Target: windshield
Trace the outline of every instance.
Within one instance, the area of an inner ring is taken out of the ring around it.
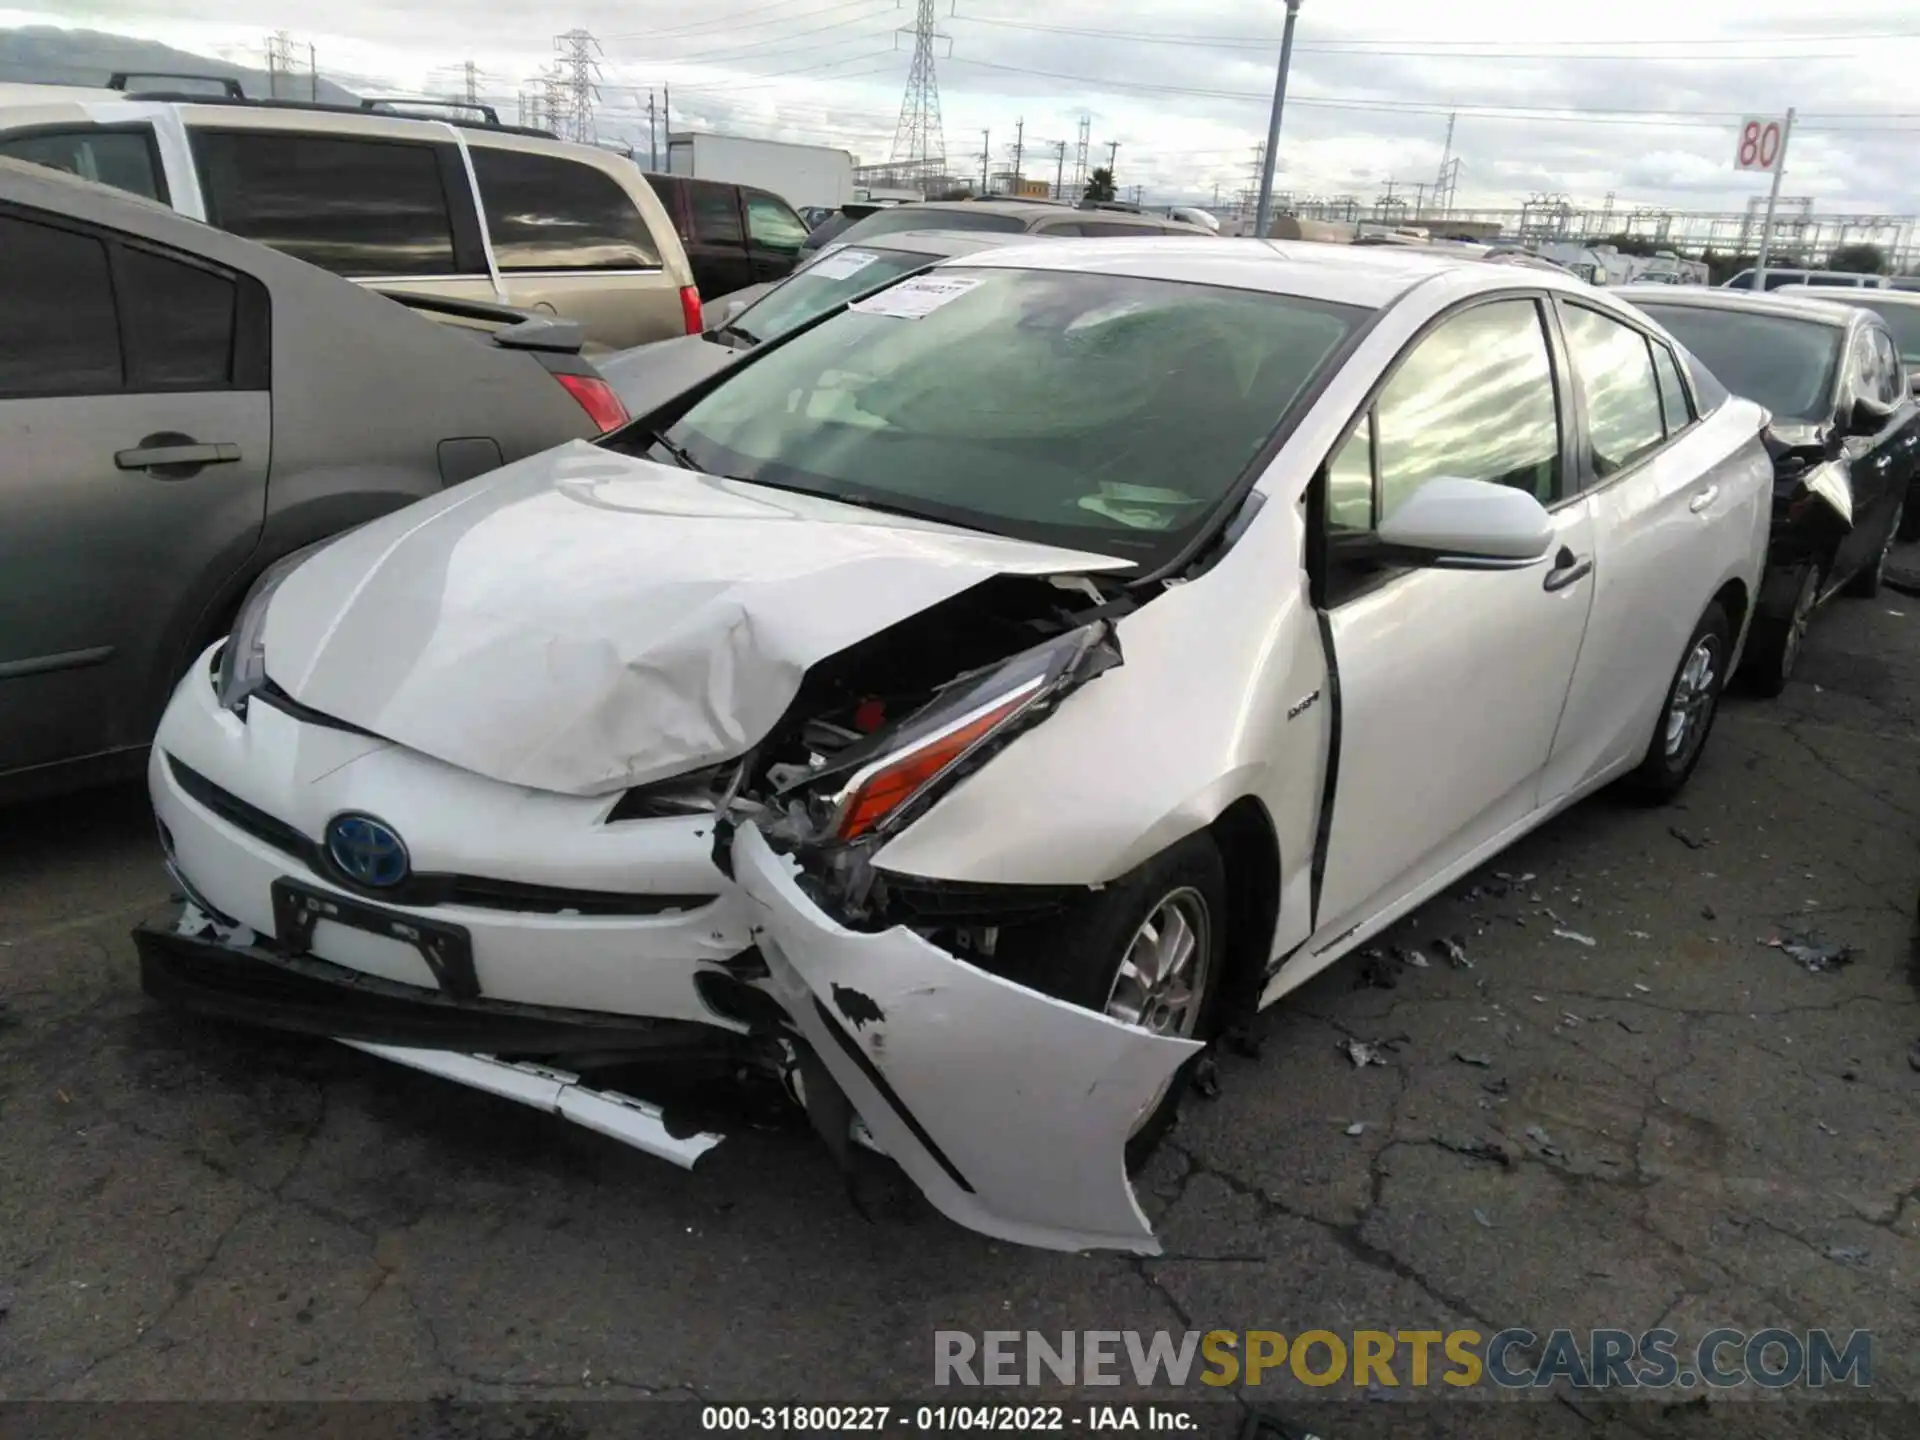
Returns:
[[[1814,423],[1833,417],[1832,382],[1843,332],[1835,326],[1770,315],[1650,302],[1640,307],[1668,330],[1732,392],[1761,404],[1778,419]]]
[[[754,342],[764,342],[784,334],[852,298],[876,289],[898,277],[934,264],[941,257],[905,251],[838,246],[810,262],[742,312],[724,328]]]
[[[902,204],[881,209],[857,221],[833,238],[849,243],[870,241],[881,236],[913,230],[956,230],[1013,233],[1024,232],[1027,223],[1024,218],[995,211],[963,206],[936,209]]]
[[[692,407],[666,434],[689,463],[713,473],[1123,558],[1151,567],[1173,556],[1195,533],[1367,312],[1355,307],[1179,282],[1040,270],[946,268],[900,280],[748,362]]]

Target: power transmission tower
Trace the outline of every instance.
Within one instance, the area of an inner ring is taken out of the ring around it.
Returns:
[[[1064,182],[1064,166],[1067,144],[1065,140],[1056,142],[1057,150],[1056,180],[1053,192],[1054,198],[1059,199],[1064,198],[1063,186]]]
[[[1021,170],[1024,136],[1024,118],[1016,122],[1016,141],[1013,147],[1012,177],[1015,193],[1018,193],[1022,177]]]
[[[571,126],[571,138],[582,143],[593,143],[596,138],[593,113],[597,92],[595,82],[599,74],[598,57],[602,52],[598,41],[586,30],[577,28],[555,37],[554,45],[561,57],[557,69],[566,90],[566,107]]]
[[[901,106],[891,156],[893,163],[912,162],[928,172],[944,163],[944,138],[934,56],[935,41],[951,39],[936,29],[935,0],[916,0],[916,19],[909,32],[914,36],[913,58]]]
[[[1441,196],[1446,192],[1452,156],[1452,146],[1457,118],[1457,111],[1449,115],[1443,147],[1443,153],[1434,188],[1434,194],[1437,205]]]
[[[290,83],[293,71],[292,41],[288,32],[282,30],[270,35],[266,42],[266,63],[270,99],[280,98],[283,76]]]
[[[1075,178],[1075,192],[1083,192],[1087,181],[1091,116],[1084,113],[1079,118]]]
[[[475,62],[469,59],[462,66],[463,73],[464,99],[467,104],[475,105],[479,102],[478,81],[478,72]]]
[[[562,67],[556,64],[553,70],[538,72],[532,81],[535,92],[536,124],[558,135],[566,133],[569,117],[570,90],[568,77]]]

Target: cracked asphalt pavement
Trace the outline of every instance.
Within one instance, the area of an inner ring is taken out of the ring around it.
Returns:
[[[822,1148],[800,1127],[737,1134],[688,1175],[555,1120],[332,1045],[184,1020],[142,998],[127,928],[168,901],[141,792],[124,790],[0,813],[0,1399],[632,1400],[655,1396],[852,1402],[930,1393],[934,1330],[1648,1328],[1661,1321],[1691,1340],[1714,1326],[1873,1329],[1876,1398],[1920,1398],[1920,1023],[1913,952],[1920,849],[1920,600],[1838,600],[1817,619],[1799,678],[1778,702],[1729,697],[1693,785],[1677,806],[1642,810],[1603,794],[1567,814],[1258,1021],[1256,1054],[1223,1052],[1217,1098],[1193,1097],[1141,1186],[1167,1250],[1152,1260],[1043,1254],[985,1241],[928,1212],[863,1220]],[[1523,1406],[1532,1434],[1676,1433],[1687,1417],[1644,1403],[1609,1414],[1546,1402]],[[1821,974],[1761,942],[1791,931],[1854,947],[1852,964]],[[1322,1435],[1384,1435],[1406,1406],[1348,1404]],[[1814,1405],[1741,1406],[1804,1435]],[[1417,1434],[1488,1433],[1466,1404],[1421,1408],[1467,1418]],[[1354,1065],[1354,1040],[1382,1044],[1379,1064]],[[1451,964],[1440,938],[1457,937],[1472,968]]]

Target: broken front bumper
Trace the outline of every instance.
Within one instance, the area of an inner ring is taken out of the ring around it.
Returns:
[[[1109,1248],[1156,1255],[1160,1247],[1127,1178],[1125,1149],[1136,1121],[1200,1044],[1149,1033],[992,976],[900,927],[875,934],[850,931],[831,920],[798,887],[792,863],[776,853],[753,825],[744,824],[732,844],[733,874],[753,907],[758,943],[770,967],[775,994],[878,1144],[948,1218],[979,1232],[1023,1244],[1062,1250]]]

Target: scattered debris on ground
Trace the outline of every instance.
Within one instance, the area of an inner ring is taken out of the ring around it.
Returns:
[[[1366,1126],[1364,1122],[1355,1122],[1345,1127],[1344,1133],[1348,1136],[1359,1136],[1364,1133]]]
[[[1555,1158],[1564,1158],[1564,1152],[1553,1143],[1547,1133],[1541,1126],[1535,1125],[1525,1128],[1524,1136],[1538,1146],[1543,1154]]]
[[[1669,826],[1669,834],[1673,837],[1692,850],[1701,850],[1713,843],[1710,839],[1696,837],[1678,825]]]
[[[1476,1207],[1472,1211],[1475,1220],[1484,1228],[1491,1229],[1495,1228],[1493,1222],[1484,1209]]]
[[[1625,933],[1631,938],[1644,941],[1650,940],[1654,937],[1648,932],[1637,930],[1629,930]]]
[[[1709,904],[1703,906],[1701,910],[1701,915],[1703,919],[1710,921],[1714,921],[1718,919],[1717,912],[1713,906]]]
[[[1497,1096],[1504,1096],[1508,1094],[1510,1089],[1510,1082],[1506,1076],[1492,1078],[1482,1082],[1481,1088],[1489,1094]]]
[[[1367,1041],[1351,1038],[1343,1042],[1341,1047],[1356,1068],[1364,1068],[1370,1065],[1384,1066],[1388,1064],[1388,1054],[1395,1047],[1405,1042],[1408,1037],[1403,1035],[1381,1040]]]
[[[1811,973],[1834,973],[1853,962],[1855,952],[1852,946],[1826,943],[1813,936],[1788,933],[1768,939],[1761,939],[1757,943],[1781,950]]]
[[[1504,1168],[1511,1168],[1513,1163],[1511,1155],[1497,1142],[1490,1140],[1451,1140],[1437,1137],[1435,1143],[1444,1149],[1467,1158],[1499,1165]]]
[[[1209,1051],[1203,1054],[1195,1065],[1192,1077],[1193,1086],[1204,1098],[1213,1099],[1219,1097],[1222,1088],[1213,1054]]]
[[[1456,938],[1438,937],[1433,944],[1443,953],[1454,968],[1461,969],[1473,969],[1473,963],[1468,957],[1460,940]]]
[[[1414,968],[1430,968],[1431,963],[1422,951],[1417,949],[1403,948],[1396,952],[1403,963]]]
[[[1361,952],[1361,962],[1357,970],[1353,989],[1391,989],[1396,987],[1397,981],[1393,963],[1385,952],[1377,947],[1368,947]]]
[[[1490,1057],[1484,1054],[1470,1053],[1456,1050],[1453,1055],[1454,1060],[1466,1065],[1481,1068],[1490,1068],[1492,1062]]]
[[[1862,1264],[1868,1259],[1869,1251],[1867,1247],[1858,1245],[1848,1246],[1831,1245],[1825,1248],[1824,1253],[1827,1258],[1843,1264]]]
[[[1634,982],[1633,989],[1637,992],[1644,994],[1652,993],[1650,987],[1644,983]]]
[[[1595,947],[1598,942],[1592,937],[1578,932],[1556,927],[1553,933],[1556,937],[1575,942],[1590,948]]]

